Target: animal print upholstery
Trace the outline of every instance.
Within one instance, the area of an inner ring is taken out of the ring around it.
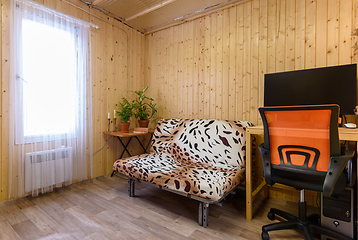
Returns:
[[[224,195],[244,180],[246,140],[246,136],[245,131],[247,126],[252,126],[252,123],[245,121],[236,121],[181,119],[164,119],[158,122],[153,136],[151,153],[149,153],[118,160],[114,163],[113,169],[118,172],[127,176],[185,193],[216,201],[220,200]]]

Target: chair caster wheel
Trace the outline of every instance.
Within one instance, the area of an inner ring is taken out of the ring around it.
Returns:
[[[269,240],[270,237],[269,236],[268,232],[264,231],[263,231],[261,235],[262,240]]]
[[[267,219],[274,220],[275,220],[275,214],[271,212],[269,212],[267,216],[269,218]]]

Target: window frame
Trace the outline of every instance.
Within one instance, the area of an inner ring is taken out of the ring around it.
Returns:
[[[43,142],[46,137],[46,141],[50,139],[68,139],[69,135],[73,138],[77,138],[78,134],[78,130],[75,122],[71,125],[70,129],[74,129],[71,131],[62,133],[54,134],[40,134],[25,136],[24,133],[24,118],[23,114],[24,108],[23,102],[24,102],[23,86],[26,82],[26,80],[19,76],[19,74],[16,74],[14,88],[15,86],[15,96],[14,100],[15,104],[15,118],[21,118],[21,120],[17,120],[14,125],[15,135],[14,142],[15,140],[15,145],[22,144],[28,144],[38,142]],[[18,28],[20,28],[21,36],[17,36],[17,39],[15,45],[16,50],[15,57],[17,60],[15,63],[17,71],[21,75],[22,75],[23,68],[19,66],[23,66],[23,53],[19,50],[19,46],[22,46],[23,42],[22,32],[24,18],[25,19],[30,21],[34,21],[28,17],[22,16],[17,24],[19,24]],[[78,92],[77,79],[79,68],[78,48],[79,34],[78,35],[79,27],[73,27],[74,32],[68,31],[72,36],[74,47],[74,53],[75,57],[74,61],[75,65],[74,71],[75,71],[74,97],[77,102],[78,100]],[[57,29],[61,29],[53,25],[43,24]],[[61,26],[66,26],[66,24],[60,23]],[[76,113],[74,117],[76,120]],[[72,104],[77,104],[76,102]]]

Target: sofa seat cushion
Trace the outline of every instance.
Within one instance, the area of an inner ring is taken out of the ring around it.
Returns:
[[[159,153],[151,153],[117,160],[114,164],[114,170],[124,175],[135,178],[164,187],[215,201],[219,200],[228,192],[241,182],[244,178],[244,169],[239,166],[235,166],[221,165],[213,166],[209,164],[194,161],[188,158],[180,161],[172,157],[172,154],[167,152],[161,152]]]

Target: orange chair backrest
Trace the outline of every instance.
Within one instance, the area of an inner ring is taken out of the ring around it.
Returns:
[[[328,108],[321,109],[317,106],[312,107],[308,106],[300,107],[287,107],[277,108],[273,107],[263,108],[264,119],[264,124],[267,124],[267,129],[269,136],[269,146],[271,154],[271,163],[275,165],[286,164],[288,163],[297,166],[302,166],[306,163],[307,168],[313,168],[318,171],[327,171],[331,154],[331,130],[332,110]],[[334,144],[338,141],[338,130],[337,131],[337,138]],[[339,148],[335,147],[335,155]],[[337,120],[336,127],[338,129],[338,122]]]

